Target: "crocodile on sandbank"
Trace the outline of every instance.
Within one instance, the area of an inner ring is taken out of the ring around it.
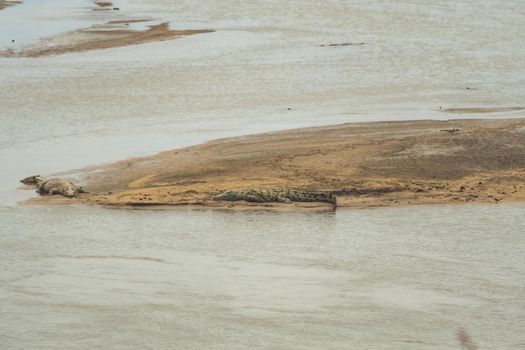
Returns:
[[[262,188],[255,187],[238,190],[227,191],[214,197],[215,200],[230,201],[243,201],[259,203],[278,202],[282,203],[301,202],[327,202],[336,205],[336,197],[333,193],[316,191],[304,191],[281,188]]]
[[[38,175],[34,176],[31,176],[19,181],[27,185],[33,185],[37,187],[37,192],[41,195],[53,195],[58,194],[62,195],[66,197],[76,197],[80,193],[84,193],[84,192],[81,186],[76,186],[71,182],[66,180],[55,178],[51,179],[47,179]]]

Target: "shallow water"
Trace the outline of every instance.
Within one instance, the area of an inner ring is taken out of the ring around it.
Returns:
[[[457,349],[456,331],[465,327],[482,349],[517,349],[525,346],[522,331],[525,326],[524,276],[525,272],[523,206],[482,206],[438,207],[345,211],[323,214],[288,214],[178,211],[131,211],[73,207],[2,207],[0,211],[3,233],[0,237],[0,253],[4,267],[0,273],[0,335],[3,349],[49,348],[80,349],[106,348],[199,349],[205,348],[228,349],[265,348],[308,349]]]
[[[98,17],[98,21],[102,21],[103,13],[87,11],[91,3],[85,0],[25,0],[20,4],[0,11],[0,50],[9,49],[18,49],[28,44],[32,44],[42,38],[64,32],[89,26],[96,22]]]
[[[446,207],[345,211],[329,214],[290,214],[169,211],[122,211],[75,207],[28,207],[15,203],[34,194],[17,188],[19,178],[39,173],[43,175],[199,143],[213,138],[314,125],[373,120],[525,117],[524,112],[462,115],[439,113],[439,107],[523,106],[525,93],[525,3],[518,1],[383,1],[278,2],[274,1],[114,1],[122,9],[117,13],[90,11],[90,1],[73,1],[25,0],[25,4],[0,11],[0,50],[15,33],[21,44],[47,34],[114,19],[145,18],[170,22],[173,28],[213,28],[219,31],[160,43],[34,59],[0,58],[0,320],[0,349],[52,348],[265,348],[448,349],[456,347],[455,332],[465,326],[483,349],[522,348],[524,321],[523,206]],[[319,45],[348,42],[366,42],[361,46],[323,47]]]

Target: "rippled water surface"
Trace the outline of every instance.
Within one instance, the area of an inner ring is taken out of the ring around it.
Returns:
[[[441,113],[439,107],[504,107],[525,105],[525,4],[522,0],[454,1],[247,1],[131,0],[113,1],[119,12],[93,12],[91,1],[26,0],[24,4],[0,11],[0,50],[17,47],[47,35],[119,19],[144,18],[170,22],[173,28],[213,28],[217,32],[146,45],[38,58],[0,58],[0,349],[115,349],[138,348],[167,349],[344,349],[457,349],[456,331],[465,327],[482,349],[524,349],[525,310],[524,207],[507,205],[344,211],[328,214],[287,214],[192,211],[123,211],[76,207],[32,207],[15,204],[35,193],[18,189],[18,179],[29,175],[48,174],[199,143],[213,138],[314,125],[373,120],[525,117],[523,111],[470,115]],[[338,47],[321,46],[340,43],[365,43]]]
[[[311,349],[457,349],[456,331],[465,327],[482,349],[516,349],[524,347],[525,307],[524,207],[520,206],[466,206],[450,207],[344,211],[324,214],[287,214],[173,211],[127,211],[69,207],[45,207],[1,208],[0,254],[3,266],[0,276],[0,335],[3,349],[51,348],[80,349],[106,348],[199,349],[205,348],[228,349],[264,348]]]

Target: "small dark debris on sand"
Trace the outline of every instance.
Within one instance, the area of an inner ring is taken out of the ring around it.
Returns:
[[[450,128],[446,129],[442,129],[439,131],[451,133],[455,133],[460,131],[460,129],[456,128]]]
[[[350,46],[361,46],[367,44],[364,42],[355,43],[353,42],[348,42],[344,43],[338,43],[324,44],[319,46],[322,47],[333,47]]]

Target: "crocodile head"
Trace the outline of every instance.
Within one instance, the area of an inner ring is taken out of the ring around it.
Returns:
[[[38,185],[45,180],[40,175],[36,175],[34,176],[27,177],[19,181],[22,183],[26,185]]]
[[[213,197],[213,199],[217,200],[230,201],[235,201],[243,199],[239,192],[233,191],[227,191],[219,195]]]

